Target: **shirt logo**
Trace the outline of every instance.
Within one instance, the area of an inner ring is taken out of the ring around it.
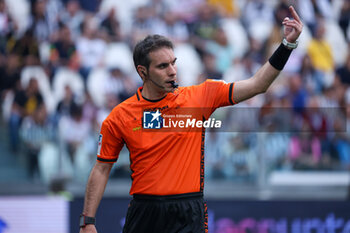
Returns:
[[[98,142],[98,146],[97,155],[100,155],[100,152],[102,144],[102,139],[103,135],[101,133],[99,136]]]
[[[161,115],[162,115],[159,111],[158,109],[155,113],[155,111],[144,111],[143,114],[143,128],[146,129],[159,129],[163,127],[163,119]]]

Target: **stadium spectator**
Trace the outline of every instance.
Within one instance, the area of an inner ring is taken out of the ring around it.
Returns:
[[[141,6],[137,8],[134,14],[134,16],[132,26],[132,31],[133,33],[131,34],[132,40],[132,45],[136,44],[136,43],[147,35],[150,34],[154,33],[159,30],[161,30],[162,29],[158,29],[158,25],[162,25],[163,22],[161,21],[160,16],[156,15],[153,14],[153,11],[151,6]]]
[[[100,38],[99,39],[98,32],[98,24],[96,18],[89,17],[85,19],[84,23],[82,25],[82,34],[80,38],[76,42],[76,46],[80,62],[80,73],[86,82],[86,80],[92,68],[101,66],[103,63],[103,57],[107,48],[106,42]]]
[[[207,169],[205,169],[205,176],[210,179],[224,179],[228,178],[231,174],[230,166],[232,165],[228,163],[223,145],[226,145],[227,136],[226,132],[225,134],[219,133],[215,130],[211,130],[206,133],[206,145],[205,154],[206,158],[205,163]]]
[[[25,117],[21,126],[20,131],[21,138],[24,143],[26,147],[26,156],[28,168],[28,173],[32,179],[40,179],[39,158],[39,153],[44,143],[51,142],[54,140],[55,134],[54,127],[48,116],[45,105],[41,104],[37,106],[32,115]]]
[[[49,24],[52,22],[50,22],[46,13],[46,3],[48,3],[44,0],[35,0],[32,6],[32,15],[30,19],[30,28],[33,32],[33,34],[36,39],[39,43],[49,40],[53,32],[53,30],[55,26]]]
[[[157,26],[161,28],[157,30],[157,34],[158,33],[173,39],[175,44],[180,43],[187,42],[189,38],[189,32],[186,24],[185,23],[178,15],[171,11],[165,11],[162,18],[163,19],[163,23]]]
[[[22,66],[29,66],[38,65],[40,64],[39,43],[37,39],[35,38],[33,29],[28,29],[22,37],[16,41],[13,48],[11,52],[12,52],[18,55]]]
[[[335,147],[340,165],[340,168],[346,169],[350,169],[350,132],[349,128],[350,124],[350,117],[349,112],[350,108],[349,107],[350,103],[347,103],[345,111],[338,115],[338,117],[334,122],[334,130],[335,134],[333,138],[332,137],[332,142]]]
[[[122,35],[120,23],[118,19],[117,12],[115,9],[116,8],[111,8],[106,17],[102,20],[101,25],[101,29],[106,33],[108,38],[108,42],[117,42],[122,40],[123,39],[123,35]]]
[[[251,135],[247,134],[241,135],[234,133],[230,135],[229,140],[223,145],[224,149],[224,155],[226,159],[225,165],[223,170],[228,176],[231,180],[235,180],[241,182],[243,181],[250,182],[254,180],[254,176],[256,175],[258,163],[257,156],[255,149],[250,143]]]
[[[14,54],[9,54],[4,62],[4,65],[0,66],[0,98],[2,101],[8,91],[15,91],[16,87],[19,83],[20,77],[20,69],[21,67],[19,62],[20,60],[18,55]]]
[[[288,156],[292,163],[293,169],[300,170],[309,170],[319,168],[319,164],[322,156],[321,151],[321,144],[318,138],[313,137],[311,133],[309,128],[307,128],[307,125],[303,125],[306,126],[302,128],[302,133],[292,136],[288,148],[288,152],[289,150]]]
[[[58,38],[56,41],[51,44],[50,52],[50,60],[53,71],[55,74],[55,70],[63,66],[64,67],[69,67],[70,63],[73,59],[77,59],[77,55],[76,48],[75,44],[71,37],[71,32],[68,26],[61,24],[61,28],[59,29],[59,33]]]
[[[223,73],[225,73],[231,65],[235,57],[234,51],[234,47],[228,42],[228,40],[227,36],[225,32],[222,28],[218,27],[213,33],[213,38],[207,42],[205,44],[205,52],[209,53],[213,55],[215,59],[215,68],[218,72]]]
[[[273,13],[273,17],[271,21],[273,22],[273,25],[272,30],[267,40],[266,48],[264,52],[264,59],[268,58],[272,53],[274,50],[276,46],[278,46],[279,41],[281,41],[282,37],[280,31],[282,30],[282,26],[280,23],[285,17],[289,17],[288,6],[284,1],[281,1],[275,8]]]
[[[10,14],[9,14],[5,0],[0,0],[0,63],[1,65],[3,58],[4,60],[3,54],[4,56],[6,51],[7,53],[7,43],[11,33],[14,31],[17,26]]]
[[[332,51],[331,46],[325,38],[325,22],[323,18],[318,18],[315,25],[313,32],[313,37],[309,44],[307,48],[307,53],[311,60],[311,62],[317,73],[317,79],[320,89],[331,86],[333,84],[334,74],[334,69],[335,65]]]
[[[67,0],[65,11],[61,12],[59,20],[63,23],[69,27],[72,34],[72,40],[76,40],[80,37],[81,33],[81,26],[84,21],[85,15],[85,13],[81,8],[78,0]]]
[[[341,11],[338,22],[340,27],[342,30],[345,38],[347,38],[347,41],[350,42],[350,36],[347,32],[348,29],[350,24],[350,1],[346,0],[344,1],[342,6]]]
[[[208,0],[208,2],[209,4],[214,6],[221,15],[226,18],[227,17],[238,17],[240,14],[240,10],[238,5],[237,4],[237,0]]]
[[[38,82],[35,78],[31,78],[28,85],[23,91],[22,89],[16,90],[14,99],[8,124],[9,124],[10,143],[12,151],[17,151],[19,148],[19,129],[21,124],[24,117],[29,116],[43,103],[43,98],[39,91]]]
[[[135,84],[132,79],[129,78],[121,69],[117,67],[114,67],[110,69],[110,74],[108,78],[104,84],[104,93],[107,95],[114,95],[118,97],[121,101],[123,101],[131,96],[136,90],[137,89]]]
[[[197,10],[197,18],[190,25],[191,38],[190,39],[191,43],[193,44],[200,56],[202,56],[205,52],[205,43],[211,40],[213,40],[215,31],[220,26],[219,23],[220,17],[217,13],[214,7],[203,3]]]
[[[214,79],[223,79],[223,73],[221,72],[217,69],[216,60],[214,55],[210,53],[207,53],[203,54],[202,58],[204,69],[200,76],[198,78],[197,83],[201,83],[207,79],[209,78]]]
[[[340,82],[348,87],[350,84],[350,51],[349,53],[346,60],[344,65],[343,65],[337,69],[336,70],[337,77],[340,81]],[[348,48],[350,48],[350,44],[349,43]]]
[[[176,1],[168,0],[163,0],[166,4],[168,10],[173,12],[182,20],[187,24],[192,24],[196,19],[196,17],[197,9],[201,7],[201,5],[206,2],[203,0],[180,0]]]
[[[318,94],[322,91],[322,87],[319,80],[318,81],[319,76],[316,70],[312,64],[310,58],[306,53],[302,59],[302,61],[299,73],[301,74],[302,80],[303,83],[306,88],[307,91],[311,94]]]
[[[75,103],[74,94],[72,90],[69,85],[66,85],[64,88],[64,94],[63,99],[59,102],[57,106],[56,113],[57,114],[59,118],[64,116],[68,116],[70,115],[70,111],[72,107],[73,104]]]
[[[248,28],[257,20],[255,19],[259,19],[259,21],[268,22],[272,22],[273,18],[273,12],[270,4],[272,4],[266,1],[260,0],[249,0],[248,2],[247,0],[243,8],[242,15],[242,20],[244,25]]]
[[[87,139],[91,136],[90,131],[91,133],[91,122],[89,122],[89,119],[84,118],[83,111],[83,105],[75,103],[72,103],[70,110],[70,115],[62,117],[59,122],[59,136],[62,141],[65,152],[69,154],[70,161],[74,166],[75,164],[78,151],[83,150],[86,145]]]
[[[327,20],[329,19],[333,19],[333,17],[331,1],[325,0],[298,0],[298,3],[297,3],[301,18],[304,20],[305,24],[309,27],[311,31],[315,30],[316,25],[318,24],[317,19],[318,18],[323,18]]]
[[[295,73],[296,74],[290,74],[290,75],[285,78],[287,78],[289,82],[289,86],[288,95],[289,96],[292,108],[298,113],[301,113],[304,109],[306,107],[309,96],[310,96],[306,89],[306,87],[304,86],[300,75]]]

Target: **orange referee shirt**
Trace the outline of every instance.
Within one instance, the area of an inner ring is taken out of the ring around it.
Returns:
[[[208,80],[199,85],[187,87],[179,87],[174,93],[169,93],[162,99],[155,101],[147,100],[141,96],[142,87],[140,87],[135,95],[116,106],[102,124],[101,128],[97,158],[98,162],[105,162],[112,163],[117,161],[119,153],[125,143],[130,153],[130,163],[132,183],[130,194],[169,195],[196,192],[202,192],[204,183],[204,130],[184,131],[169,130],[165,131],[154,129],[149,131],[144,128],[145,112],[157,112],[164,114],[168,112],[172,109],[185,108],[189,108],[194,109],[202,115],[203,119],[208,119],[216,108],[234,104],[233,97],[233,91],[234,83],[229,84],[222,81],[212,80]]]

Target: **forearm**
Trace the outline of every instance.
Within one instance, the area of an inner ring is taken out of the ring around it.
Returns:
[[[292,48],[288,47],[286,47],[292,44],[287,42],[287,45],[281,44],[272,55],[269,60],[269,61],[265,63],[263,67],[253,76],[253,79],[257,79],[255,81],[257,86],[258,92],[259,93],[266,92],[269,87],[272,83],[277,77],[286,64],[292,52]]]
[[[233,94],[233,98],[236,103],[238,103],[245,100],[250,98],[258,94],[264,93],[275,79],[276,79],[280,72],[280,71],[275,68],[268,62],[266,62],[251,78],[244,80],[236,82],[234,88]]]
[[[264,64],[252,78],[255,79],[257,91],[257,93],[263,93],[267,91],[267,90],[273,82],[278,76],[280,74],[280,70],[278,70],[271,65],[269,61]]]
[[[234,87],[233,98],[236,103],[237,103],[250,98],[258,94],[265,93],[272,83],[277,77],[287,62],[292,50],[289,49],[281,45],[274,53],[268,61],[249,79],[236,82]]]
[[[86,189],[83,213],[87,216],[94,217],[104,192],[108,179],[112,164],[103,163],[97,162],[93,168],[90,174],[87,185]]]

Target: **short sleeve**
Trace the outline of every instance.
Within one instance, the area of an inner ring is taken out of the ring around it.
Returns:
[[[120,152],[124,145],[124,141],[121,136],[119,133],[119,135],[113,134],[113,133],[110,127],[110,122],[107,118],[102,124],[98,142],[97,160],[101,162],[105,162],[109,163],[116,162],[118,158]]]
[[[227,83],[223,80],[219,80],[209,79],[202,84],[204,85],[203,90],[203,101],[204,107],[209,107],[215,109],[219,107],[227,106],[230,105],[234,105],[235,103],[233,99],[233,95],[234,83]]]

